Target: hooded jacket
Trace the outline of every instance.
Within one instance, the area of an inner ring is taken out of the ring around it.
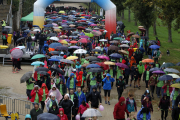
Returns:
[[[167,89],[167,85],[165,85],[161,88],[164,89],[164,93],[166,93]],[[170,92],[170,95],[173,90],[172,86],[171,88],[169,84],[169,94]]]
[[[71,74],[67,81],[66,85],[69,90],[70,84],[71,76],[74,76],[74,73],[71,73]],[[74,78],[74,88],[76,88],[76,85],[77,81],[75,77]]]
[[[142,63],[142,61],[140,61],[139,60],[139,65],[137,66],[139,73],[140,74],[144,73],[145,69],[143,63],[141,66],[140,63]]]
[[[36,96],[35,87],[31,92],[30,96],[31,94],[31,102],[34,102]],[[39,104],[41,102],[43,93],[39,90],[38,94],[39,100]]]
[[[57,115],[60,119],[61,120],[68,120],[68,118],[66,114],[64,114],[64,109],[63,108],[59,108],[59,114]],[[63,115],[61,117],[60,112],[61,110],[63,113]]]
[[[32,120],[37,120],[37,116],[43,113],[43,110],[39,108],[37,111],[34,107],[30,112],[30,113]]]
[[[58,115],[59,113],[59,109],[56,102],[53,102],[53,103],[48,112],[54,114],[54,115]],[[56,106],[56,109],[54,111],[53,106]]]
[[[131,56],[130,65],[130,67],[134,64],[132,63],[136,63],[136,61],[134,57],[135,56]]]
[[[71,110],[73,106],[73,102],[70,100],[63,100],[60,104],[60,106],[64,109],[64,113],[68,116],[71,115]]]
[[[81,104],[79,107],[78,112],[78,113],[83,114],[84,112],[84,111],[88,110],[86,109],[90,107],[89,106],[87,102],[85,107],[84,105]]]
[[[26,120],[26,118],[30,118],[30,120],[31,120],[31,115],[30,114],[26,114],[25,119]]]
[[[161,99],[159,103],[159,106],[158,107],[164,110],[168,110],[168,109],[170,106],[170,99],[167,99],[167,95],[168,94],[164,93],[162,98]],[[166,96],[166,99],[164,99],[164,96]]]
[[[144,101],[143,99],[142,103],[143,107],[147,107],[149,110],[149,111],[153,112],[153,107],[151,101],[148,101],[148,104],[145,99]],[[145,98],[148,99],[150,98]]]
[[[68,77],[70,76],[73,70],[73,67],[71,66],[65,66],[64,70],[65,72],[64,76],[66,76],[68,72]],[[69,68],[68,69],[68,67],[69,67]]]
[[[126,107],[126,104],[124,104],[122,105],[121,103],[126,100],[125,99],[124,97],[120,97],[118,104],[117,102],[114,108],[113,115],[115,120],[116,119],[125,119],[125,111],[128,115],[129,113]]]
[[[180,109],[177,105],[176,108],[175,106],[172,112],[172,120],[179,120],[179,117]]]
[[[157,85],[157,77],[151,76],[148,82],[149,85],[151,86],[155,86],[156,83]]]
[[[102,101],[100,93],[96,90],[95,92],[92,91],[88,96],[88,100],[91,101],[91,106],[96,107],[94,108],[98,108],[99,102],[102,103]],[[94,88],[92,89],[96,89],[98,88]]]
[[[77,81],[76,86],[81,87],[82,79],[83,75],[83,71],[80,71],[77,77]]]
[[[141,113],[142,107],[141,109],[137,114],[137,120],[143,120],[143,114]],[[149,111],[148,115],[146,112],[146,120],[150,120],[151,119],[151,115]]]
[[[109,81],[106,76],[102,81],[103,83],[104,81],[103,89],[106,90],[111,90],[111,82],[114,82],[115,81],[113,77],[112,79],[111,76],[108,72],[106,75],[107,76],[109,76]]]
[[[42,92],[43,95],[43,87],[45,87],[45,91],[46,97],[46,99],[49,92],[47,87],[45,83],[44,82],[39,90]]]

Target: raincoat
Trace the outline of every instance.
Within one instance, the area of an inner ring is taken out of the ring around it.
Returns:
[[[59,108],[59,114],[61,110],[63,113],[63,115],[58,114],[57,116],[62,120],[68,120],[68,118],[66,114],[64,114],[64,109],[63,108]]]
[[[34,102],[36,96],[35,87],[34,88],[31,92],[31,102]],[[39,104],[41,102],[43,93],[39,90],[38,94],[37,92],[39,99]]]
[[[43,93],[43,87],[45,87],[45,91],[46,97],[46,99],[49,92],[47,87],[45,83],[44,82],[39,90],[40,91]]]
[[[135,56],[131,56],[130,65],[130,67],[134,64],[132,63],[136,63],[136,61],[134,57]]]
[[[82,81],[83,83],[82,79],[83,75],[83,71],[80,71],[77,77],[77,81],[76,86],[81,87]]]
[[[109,79],[106,78],[108,77],[106,77],[101,81],[104,82],[103,89],[106,90],[111,90],[111,82],[114,82],[115,81],[113,77],[112,79],[111,76],[108,72],[106,76],[108,76],[109,76]]]
[[[31,116],[30,114],[26,114],[25,119],[26,120],[28,118],[30,118],[30,120],[31,120]]]
[[[56,86],[54,83],[52,88],[54,88],[55,86],[56,90],[51,90],[53,89],[50,90],[48,96],[52,93],[53,93],[58,101],[58,104],[62,98],[63,98],[60,92]]]
[[[72,76],[74,76],[74,73],[71,73],[70,76],[67,81],[66,85],[69,90],[70,84],[71,75]],[[76,85],[77,81],[75,77],[73,78],[74,80],[74,88],[76,88]]]

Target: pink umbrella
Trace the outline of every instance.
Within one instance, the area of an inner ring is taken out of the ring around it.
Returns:
[[[91,42],[91,41],[85,38],[80,39],[78,42],[83,43],[87,43]]]
[[[93,30],[93,32],[96,32],[96,30]]]
[[[102,32],[98,31],[96,31],[97,34],[102,35]]]
[[[79,38],[90,38],[88,36],[82,35],[84,36],[80,36]]]
[[[59,26],[55,23],[52,23],[53,26],[57,26],[57,27]]]
[[[110,60],[111,59],[107,56],[101,55],[102,56],[98,56],[97,58],[102,59]]]
[[[92,24],[89,26],[97,26],[97,24]]]
[[[67,22],[67,20],[62,20],[62,22]]]

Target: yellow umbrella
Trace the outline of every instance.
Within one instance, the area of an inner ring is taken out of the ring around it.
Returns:
[[[69,43],[65,40],[61,40],[60,43],[64,44],[68,44]]]
[[[180,88],[180,84],[178,83],[174,83],[176,84],[172,84],[171,87],[178,88]]]
[[[109,65],[115,65],[115,63],[110,61],[105,61],[104,64]]]
[[[65,13],[65,11],[59,11],[59,13]]]
[[[54,29],[54,31],[58,32],[62,32],[61,31],[60,29]]]
[[[70,56],[65,59],[72,60],[78,59],[78,57],[76,56]]]
[[[82,18],[86,18],[84,17],[79,17]]]

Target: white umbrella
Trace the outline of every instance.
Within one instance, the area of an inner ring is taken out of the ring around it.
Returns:
[[[106,30],[102,31],[105,32],[109,32]]]
[[[174,78],[180,78],[180,76],[175,74],[166,74],[172,76]]]
[[[88,52],[86,50],[82,49],[78,49],[73,52],[76,54],[86,54]]]
[[[82,115],[83,118],[90,117],[102,117],[101,113],[97,110],[92,108],[90,108],[85,111],[84,112]]]
[[[24,46],[19,46],[15,48],[23,49],[26,47]]]
[[[35,31],[38,32],[36,31],[40,32],[42,30],[38,29],[34,29],[33,31]]]
[[[130,43],[130,41],[126,40],[124,41],[120,42],[122,43]]]
[[[96,49],[100,49],[101,51],[101,47],[99,46],[94,48]]]
[[[122,45],[119,46],[121,47],[128,47],[130,46],[126,44],[122,44]]]
[[[98,41],[105,42],[108,40],[106,39],[101,39]]]
[[[10,26],[6,26],[3,28],[13,28]]]
[[[50,40],[59,41],[59,38],[57,37],[50,37]]]

